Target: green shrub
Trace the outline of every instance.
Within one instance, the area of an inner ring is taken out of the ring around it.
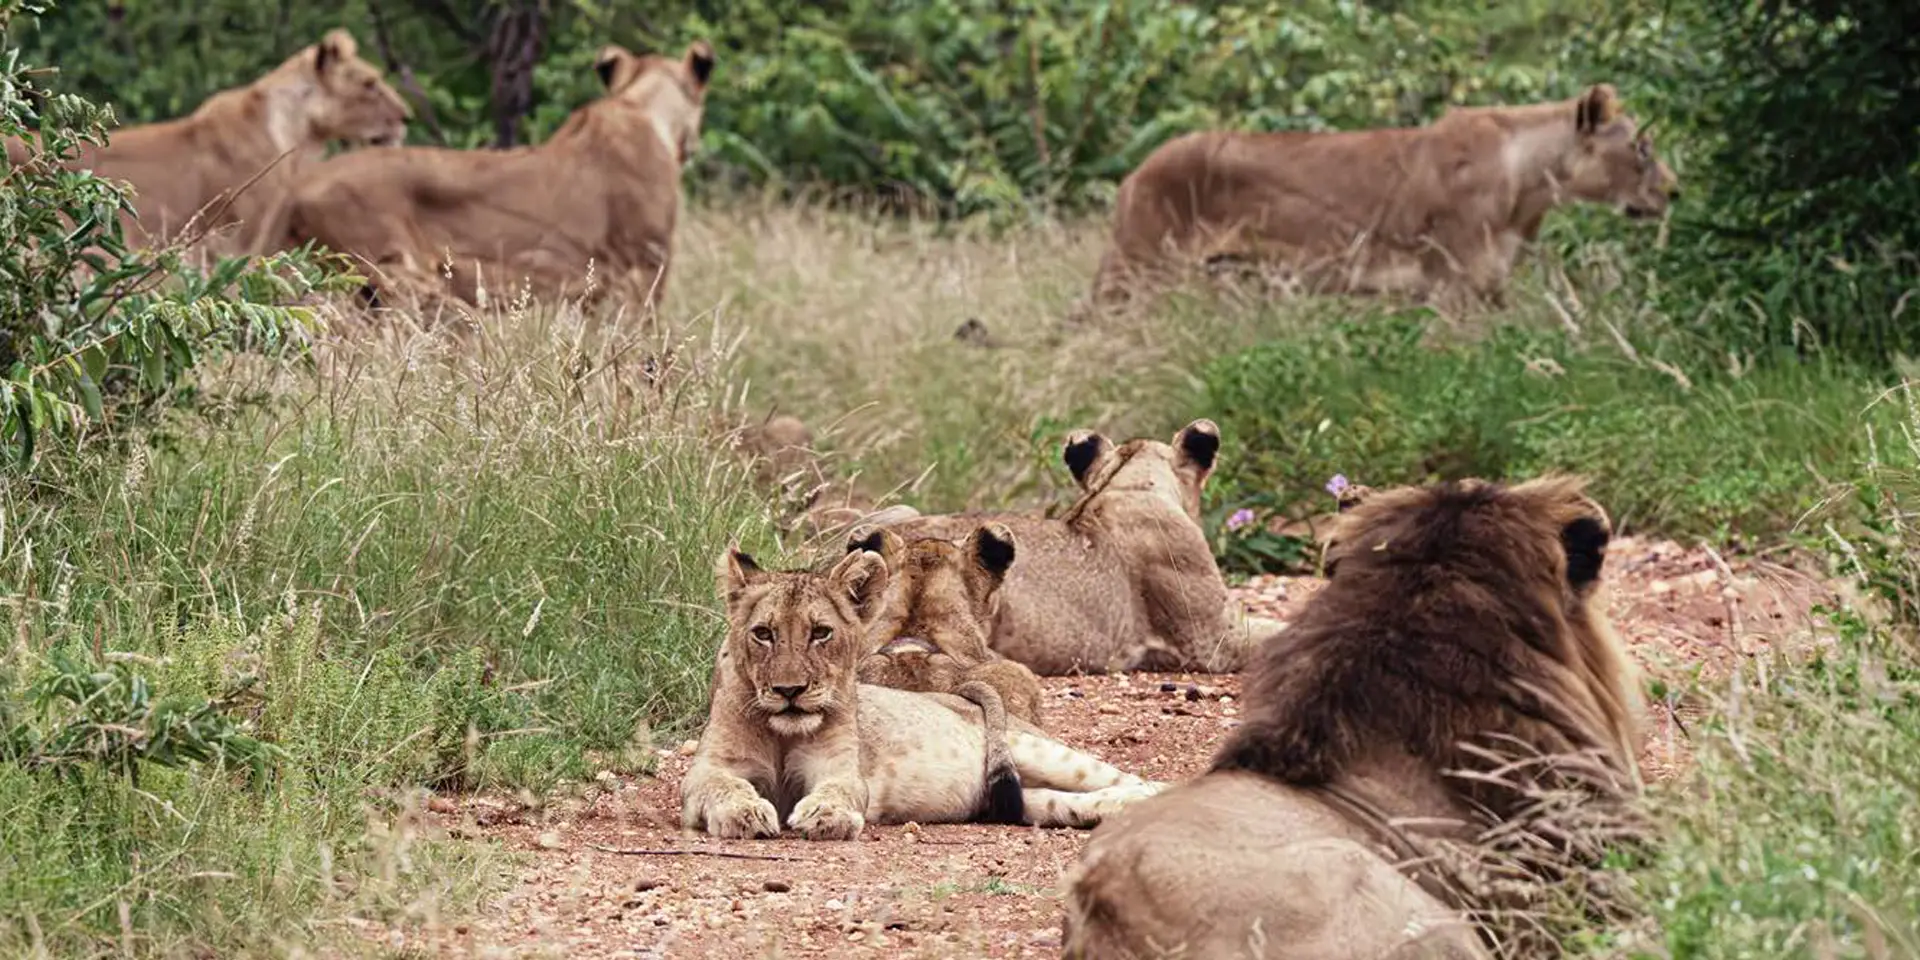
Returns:
[[[189,372],[205,359],[243,343],[277,353],[299,345],[313,318],[311,308],[281,306],[330,284],[307,257],[287,254],[255,265],[237,258],[222,260],[206,273],[185,268],[176,249],[129,253],[121,239],[120,213],[129,207],[122,185],[59,167],[86,143],[103,143],[110,112],[74,94],[53,94],[38,84],[39,71],[24,64],[11,43],[0,57],[0,136],[28,140],[40,154],[15,166],[0,158],[0,286],[0,441],[30,460],[42,433],[60,435],[137,410],[183,387]],[[45,11],[46,3],[0,0],[0,37],[10,37],[17,16]]]
[[[1225,511],[1246,505],[1280,517],[1324,512],[1329,503],[1323,486],[1337,473],[1374,486],[1471,476],[1521,478],[1555,470],[1586,473],[1620,526],[1717,537],[1776,534],[1790,527],[1826,493],[1809,467],[1857,462],[1866,454],[1856,412],[1874,395],[1869,379],[1837,363],[1759,368],[1735,377],[1678,351],[1674,363],[1523,324],[1501,327],[1469,343],[1437,337],[1421,312],[1338,321],[1219,359],[1204,367],[1200,407],[1220,421],[1227,444],[1212,501]]]

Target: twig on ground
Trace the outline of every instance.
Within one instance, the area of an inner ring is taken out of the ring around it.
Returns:
[[[730,859],[793,862],[815,862],[810,858],[775,855],[754,854],[700,849],[652,849],[612,847],[588,842],[586,846],[598,851],[620,855],[635,856],[703,856]]]

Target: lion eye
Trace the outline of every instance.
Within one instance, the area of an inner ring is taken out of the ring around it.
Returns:
[[[774,638],[774,632],[771,628],[764,625],[760,625],[751,628],[750,635],[755,642],[765,645],[771,645]]]
[[[824,625],[815,625],[810,632],[810,638],[813,642],[818,643],[824,642],[832,636],[833,632],[831,627]]]

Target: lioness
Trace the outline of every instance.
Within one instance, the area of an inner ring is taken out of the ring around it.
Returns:
[[[1640,711],[1635,673],[1605,618],[1600,574],[1611,529],[1606,514],[1573,478],[1550,478],[1511,486],[1474,482],[1378,491],[1339,516],[1326,553],[1329,581],[1288,630],[1262,651],[1245,681],[1246,715],[1202,777],[1168,790],[1095,832],[1070,880],[1064,931],[1068,958],[1233,958],[1357,960],[1392,957],[1488,957],[1486,945],[1462,912],[1481,907],[1438,859],[1416,864],[1440,839],[1479,845],[1484,827],[1521,815],[1534,788],[1570,788],[1587,803],[1612,803],[1638,792],[1635,725]],[[1534,754],[1501,770],[1514,740]]]
[[[335,139],[386,147],[403,143],[411,111],[374,65],[358,57],[356,40],[345,29],[334,29],[252,84],[215,93],[187,117],[111,130],[107,146],[86,145],[63,165],[131,184],[135,217],[123,217],[124,236],[130,248],[174,240],[195,216],[208,231],[239,225],[236,230],[208,238],[211,251],[241,254],[260,252],[268,217],[301,174],[324,157],[326,144]],[[22,143],[8,142],[9,161],[22,162],[34,151]]]
[[[511,294],[524,281],[543,296],[569,296],[618,290],[642,307],[663,302],[671,245],[681,203],[680,169],[697,145],[714,52],[706,41],[695,41],[680,59],[633,53],[614,44],[603,48],[594,66],[606,90],[601,98],[576,110],[544,144],[503,150],[457,150],[427,147],[339,156],[319,166],[291,198],[276,232],[283,247],[313,240],[369,264],[373,297],[396,282],[423,291],[440,289],[444,270],[457,297],[478,304],[481,286]]]
[[[1032,670],[993,651],[987,642],[1002,585],[1017,556],[1014,535],[1003,523],[989,523],[976,528],[960,543],[930,538],[908,543],[890,530],[865,524],[848,535],[847,551],[869,550],[880,555],[888,564],[891,584],[869,632],[870,653],[859,661],[860,682],[906,690],[958,693],[961,685],[977,681],[995,690],[1008,713],[1036,726],[1040,723],[1041,687]]]
[[[999,513],[920,516],[884,525],[908,541],[927,538],[957,539],[987,520],[1003,523],[1020,542],[1021,559],[1005,578],[990,639],[992,649],[1042,675],[1111,670],[1160,670],[1237,671],[1261,638],[1279,629],[1275,622],[1246,616],[1229,595],[1198,519],[1203,486],[1213,471],[1220,442],[1218,427],[1202,418],[1177,431],[1170,444],[1141,437],[1116,446],[1098,432],[1078,429],[1067,438],[1062,457],[1083,493],[1058,519]]]
[[[959,696],[904,691],[858,683],[855,674],[869,625],[887,589],[887,562],[869,550],[847,554],[827,572],[761,570],[749,556],[728,548],[719,559],[718,586],[727,610],[728,632],[716,661],[709,722],[680,790],[683,824],[722,838],[773,838],[784,823],[808,839],[854,839],[868,822],[962,822],[981,816],[1043,826],[1089,826],[1126,804],[1151,795],[1166,786],[1127,773],[1046,736],[1031,725],[1009,718],[983,718],[981,707]],[[983,720],[1006,722],[1005,746],[1015,770],[996,772],[990,783]]]
[[[1117,195],[1111,238],[1092,287],[1093,304],[1108,307],[1172,278],[1188,259],[1235,260],[1283,268],[1311,292],[1407,293],[1430,297],[1457,290],[1497,301],[1524,242],[1533,241],[1548,210],[1572,200],[1617,205],[1632,219],[1662,215],[1679,187],[1673,171],[1655,156],[1652,141],[1621,108],[1613,85],[1599,83],[1573,99],[1512,107],[1453,108],[1428,126],[1331,132],[1195,132],[1162,144],[1124,179]]]

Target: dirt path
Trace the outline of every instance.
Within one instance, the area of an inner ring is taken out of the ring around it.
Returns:
[[[402,940],[423,955],[450,957],[823,958],[835,957],[1052,958],[1059,951],[1058,883],[1085,840],[1085,832],[972,825],[870,827],[856,843],[720,842],[678,829],[676,789],[690,761],[691,743],[663,752],[657,777],[634,780],[604,775],[594,800],[527,813],[500,799],[470,798],[436,804],[438,825],[531,855],[516,884],[467,926],[441,927]],[[1622,537],[1609,551],[1614,623],[1649,673],[1683,689],[1696,666],[1716,677],[1773,643],[1825,643],[1808,607],[1829,595],[1817,580],[1783,565],[1752,559],[1720,561],[1707,551]],[[1138,674],[1047,680],[1043,724],[1066,741],[1143,775],[1167,780],[1189,777],[1202,770],[1221,737],[1237,723],[1239,684],[1235,676]],[[1650,778],[1670,777],[1685,761],[1684,738],[1671,718],[1699,711],[1699,704],[1681,700],[1672,711],[1655,704],[1642,757]],[[1252,610],[1285,619],[1320,585],[1313,578],[1264,578],[1236,590]],[[624,854],[603,849],[695,852],[676,855]],[[711,852],[787,860],[721,858]]]

